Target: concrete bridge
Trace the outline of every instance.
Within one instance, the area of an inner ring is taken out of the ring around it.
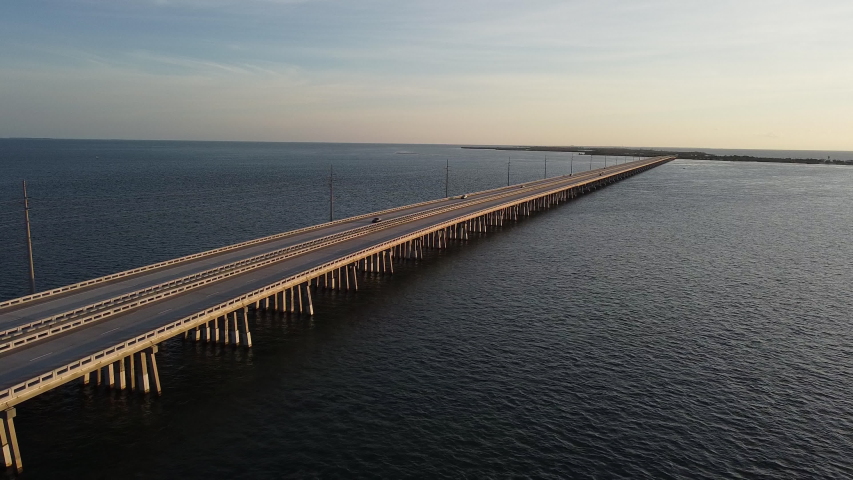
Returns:
[[[469,235],[557,205],[674,159],[670,156],[645,159],[600,169],[406,206],[291,231],[154,264],[6,301],[0,302],[0,440],[6,467],[21,470],[22,464],[14,423],[16,404],[76,379],[108,388],[158,394],[162,391],[157,364],[158,344],[176,336],[199,342],[214,342],[246,348],[253,346],[249,322],[254,311],[265,310],[313,315],[312,291],[318,289],[357,290],[361,273],[393,273],[395,262],[421,258],[425,249],[445,248],[452,242],[467,239]]]

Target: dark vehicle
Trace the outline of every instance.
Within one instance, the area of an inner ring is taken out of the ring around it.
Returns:
[[[381,221],[381,218],[379,217],[375,217],[372,221],[371,223],[377,223]]]
[[[464,199],[468,198],[468,194],[464,194],[459,198]]]

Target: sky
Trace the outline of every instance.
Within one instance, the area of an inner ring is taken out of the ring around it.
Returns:
[[[4,0],[0,5],[0,137],[25,137],[538,145],[584,145],[788,149],[853,150],[853,3],[849,0],[526,0]]]

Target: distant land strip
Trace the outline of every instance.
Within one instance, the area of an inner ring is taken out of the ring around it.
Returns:
[[[463,146],[462,149],[478,149],[512,151],[559,152],[574,152],[586,155],[603,156],[641,156],[648,157],[668,155],[676,156],[681,159],[728,161],[741,162],[760,162],[783,163],[818,164],[853,165],[853,160],[803,158],[785,158],[759,157],[740,155],[719,155],[698,151],[671,151],[651,149],[640,149],[617,147],[585,147],[573,146],[563,147],[541,146]]]

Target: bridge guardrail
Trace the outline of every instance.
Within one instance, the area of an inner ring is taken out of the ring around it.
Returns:
[[[289,231],[263,237],[194,254],[188,255],[165,261],[79,282],[61,287],[3,301],[0,301],[0,310],[50,296],[56,295],[121,278],[127,277],[152,270],[230,251],[272,241],[291,236],[309,232],[317,229],[348,222],[356,221],[376,216],[386,215],[402,210],[437,203],[448,200],[448,198],[440,198],[409,205],[368,213]],[[511,188],[513,186],[505,186],[472,193],[472,195],[486,193]]]
[[[493,200],[518,193],[518,189],[510,189],[496,195],[474,198],[468,201],[406,215],[384,222],[362,226],[353,229],[259,255],[157,285],[82,307],[73,311],[41,319],[0,332],[0,337],[12,337],[9,341],[0,343],[0,353],[8,352],[12,349],[97,321],[116,313],[120,313],[174,295],[281,261],[317,248],[323,247],[404,223]],[[85,313],[93,309],[116,303],[131,298],[136,298],[131,302],[67,321],[75,314]],[[551,178],[525,185],[525,190],[532,190],[548,184],[563,181],[564,176]],[[214,277],[204,278],[186,286],[179,284],[201,277],[225,271]],[[159,294],[152,294],[139,298],[143,295],[167,287],[173,288]],[[585,171],[581,176],[593,176]],[[46,326],[51,328],[41,331]]]
[[[308,270],[206,309],[140,335],[121,343],[92,354],[0,391],[0,408],[8,408],[16,398],[33,392],[33,388],[47,381],[56,380],[58,385],[84,374],[83,368],[99,361],[106,363],[111,357],[129,350],[133,352],[172,337],[181,331],[174,331],[182,327],[193,328],[193,323],[201,323],[203,318],[217,317],[233,310],[234,305],[245,306],[268,296],[272,292],[298,285],[311,278],[313,274],[340,265],[346,265],[353,259],[359,258],[384,249],[390,245],[395,245],[404,241],[408,238],[416,238],[437,229],[431,226],[356,252],[336,260]],[[654,157],[649,161],[630,169],[620,169],[619,173],[671,161],[676,157]],[[598,176],[579,185],[572,185],[571,188],[598,181]],[[541,197],[564,189],[560,188],[542,194]],[[522,202],[511,202],[498,207],[498,209]],[[474,218],[484,213],[470,214]],[[453,219],[457,223],[465,220]],[[610,172],[607,177],[614,175]]]

